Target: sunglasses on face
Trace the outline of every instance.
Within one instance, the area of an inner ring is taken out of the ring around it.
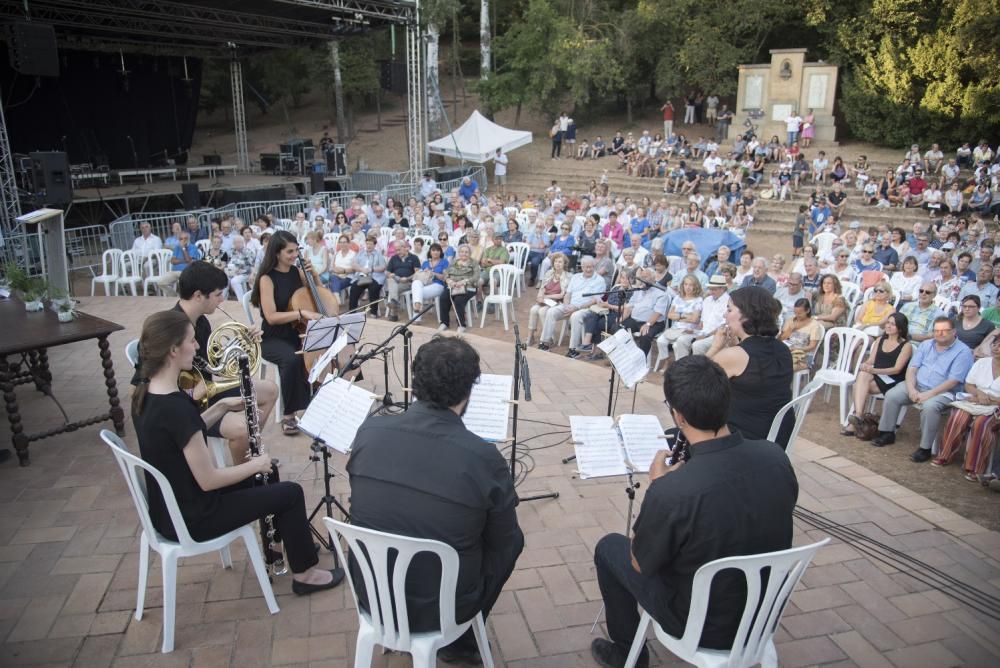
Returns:
[[[936,291],[930,290],[921,289],[917,292],[919,292],[919,294],[923,294],[934,295]]]
[[[887,292],[885,289],[879,288],[875,288],[874,290],[873,288],[873,293],[883,293],[883,294]]]

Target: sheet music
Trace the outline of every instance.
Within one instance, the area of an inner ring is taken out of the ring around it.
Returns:
[[[653,415],[645,415],[625,414],[620,416],[618,424],[627,458],[631,464],[634,471],[648,471],[653,458],[657,451],[666,448],[667,441],[663,438],[664,432],[659,419]]]
[[[318,320],[307,321],[306,325],[306,329],[303,341],[303,351],[308,352],[329,347],[333,342],[338,333],[339,319],[335,317],[325,317]]]
[[[570,416],[570,425],[577,461],[577,466],[581,479],[606,476],[625,475],[627,470],[620,439],[612,418],[605,416],[594,417],[590,416]]]
[[[463,420],[465,427],[485,440],[492,441],[502,441],[507,439],[510,402],[513,380],[512,375],[482,374],[477,383],[473,385],[468,405]]]
[[[376,397],[367,390],[344,379],[331,377],[322,386],[312,400],[299,422],[299,429],[323,442],[326,446],[345,454],[349,453],[358,429],[367,417],[373,402]]]
[[[315,383],[337,355],[347,346],[347,335],[341,335],[336,338],[331,346],[319,357],[310,370],[308,381],[310,384]]]
[[[649,373],[646,357],[634,342],[631,332],[623,328],[618,330],[615,334],[598,344],[599,348],[604,351],[627,388],[631,389]]]
[[[363,311],[343,315],[339,317],[339,324],[346,332],[348,336],[348,343],[356,343],[360,342],[366,322],[366,313]]]

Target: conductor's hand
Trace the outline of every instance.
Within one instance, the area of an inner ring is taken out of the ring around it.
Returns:
[[[672,452],[667,449],[661,449],[656,452],[650,465],[649,474],[650,483],[659,478],[678,469],[685,463],[681,461],[669,467],[666,463]]]
[[[271,473],[272,469],[272,460],[268,453],[262,451],[260,456],[250,458],[249,461],[256,465],[254,473],[258,473],[267,475]]]

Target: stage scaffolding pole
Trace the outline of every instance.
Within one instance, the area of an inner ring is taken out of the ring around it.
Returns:
[[[243,86],[242,66],[237,56],[235,45],[230,48],[232,53],[231,62],[231,82],[233,101],[233,109],[237,156],[237,163],[239,171],[246,173],[250,171],[250,162],[249,158]]]
[[[426,93],[423,67],[425,43],[424,36],[420,26],[419,9],[419,0],[417,0],[414,12],[406,26],[406,55],[408,110],[408,156],[412,183],[419,183],[426,168],[427,142],[426,109],[425,105]]]
[[[0,264],[21,261],[23,265],[28,265],[23,227],[17,219],[22,215],[11,149],[3,107],[3,101],[0,97],[0,203],[2,220],[0,220]],[[18,245],[22,245],[22,252],[18,254]],[[30,270],[28,266],[23,267]]]

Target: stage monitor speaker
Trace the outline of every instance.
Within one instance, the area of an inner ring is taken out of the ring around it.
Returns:
[[[191,211],[201,208],[200,195],[199,186],[197,182],[191,181],[181,183],[183,205],[186,210]]]
[[[310,173],[311,191],[312,194],[323,191],[325,186],[325,175],[321,173],[314,173]]]
[[[455,168],[439,168],[437,172],[436,182],[440,182],[463,178],[465,170],[460,167]]]
[[[52,204],[69,204],[72,200],[72,182],[69,162],[67,152],[36,152],[30,154],[34,181],[34,189],[39,202],[47,205]]]
[[[324,191],[329,192],[341,192],[343,188],[341,181],[336,179],[324,179]]]
[[[304,165],[308,165],[312,163],[315,158],[315,154],[316,150],[314,146],[303,146],[301,149],[301,158]]]
[[[33,76],[59,77],[59,61],[55,30],[53,26],[35,22],[15,22],[6,26],[10,65],[18,73]]]
[[[281,163],[280,158],[280,154],[274,153],[260,153],[260,171],[265,172],[276,173],[280,171]]]
[[[338,145],[326,153],[327,170],[329,174],[339,176],[347,176],[347,156],[346,147],[342,145]]]

